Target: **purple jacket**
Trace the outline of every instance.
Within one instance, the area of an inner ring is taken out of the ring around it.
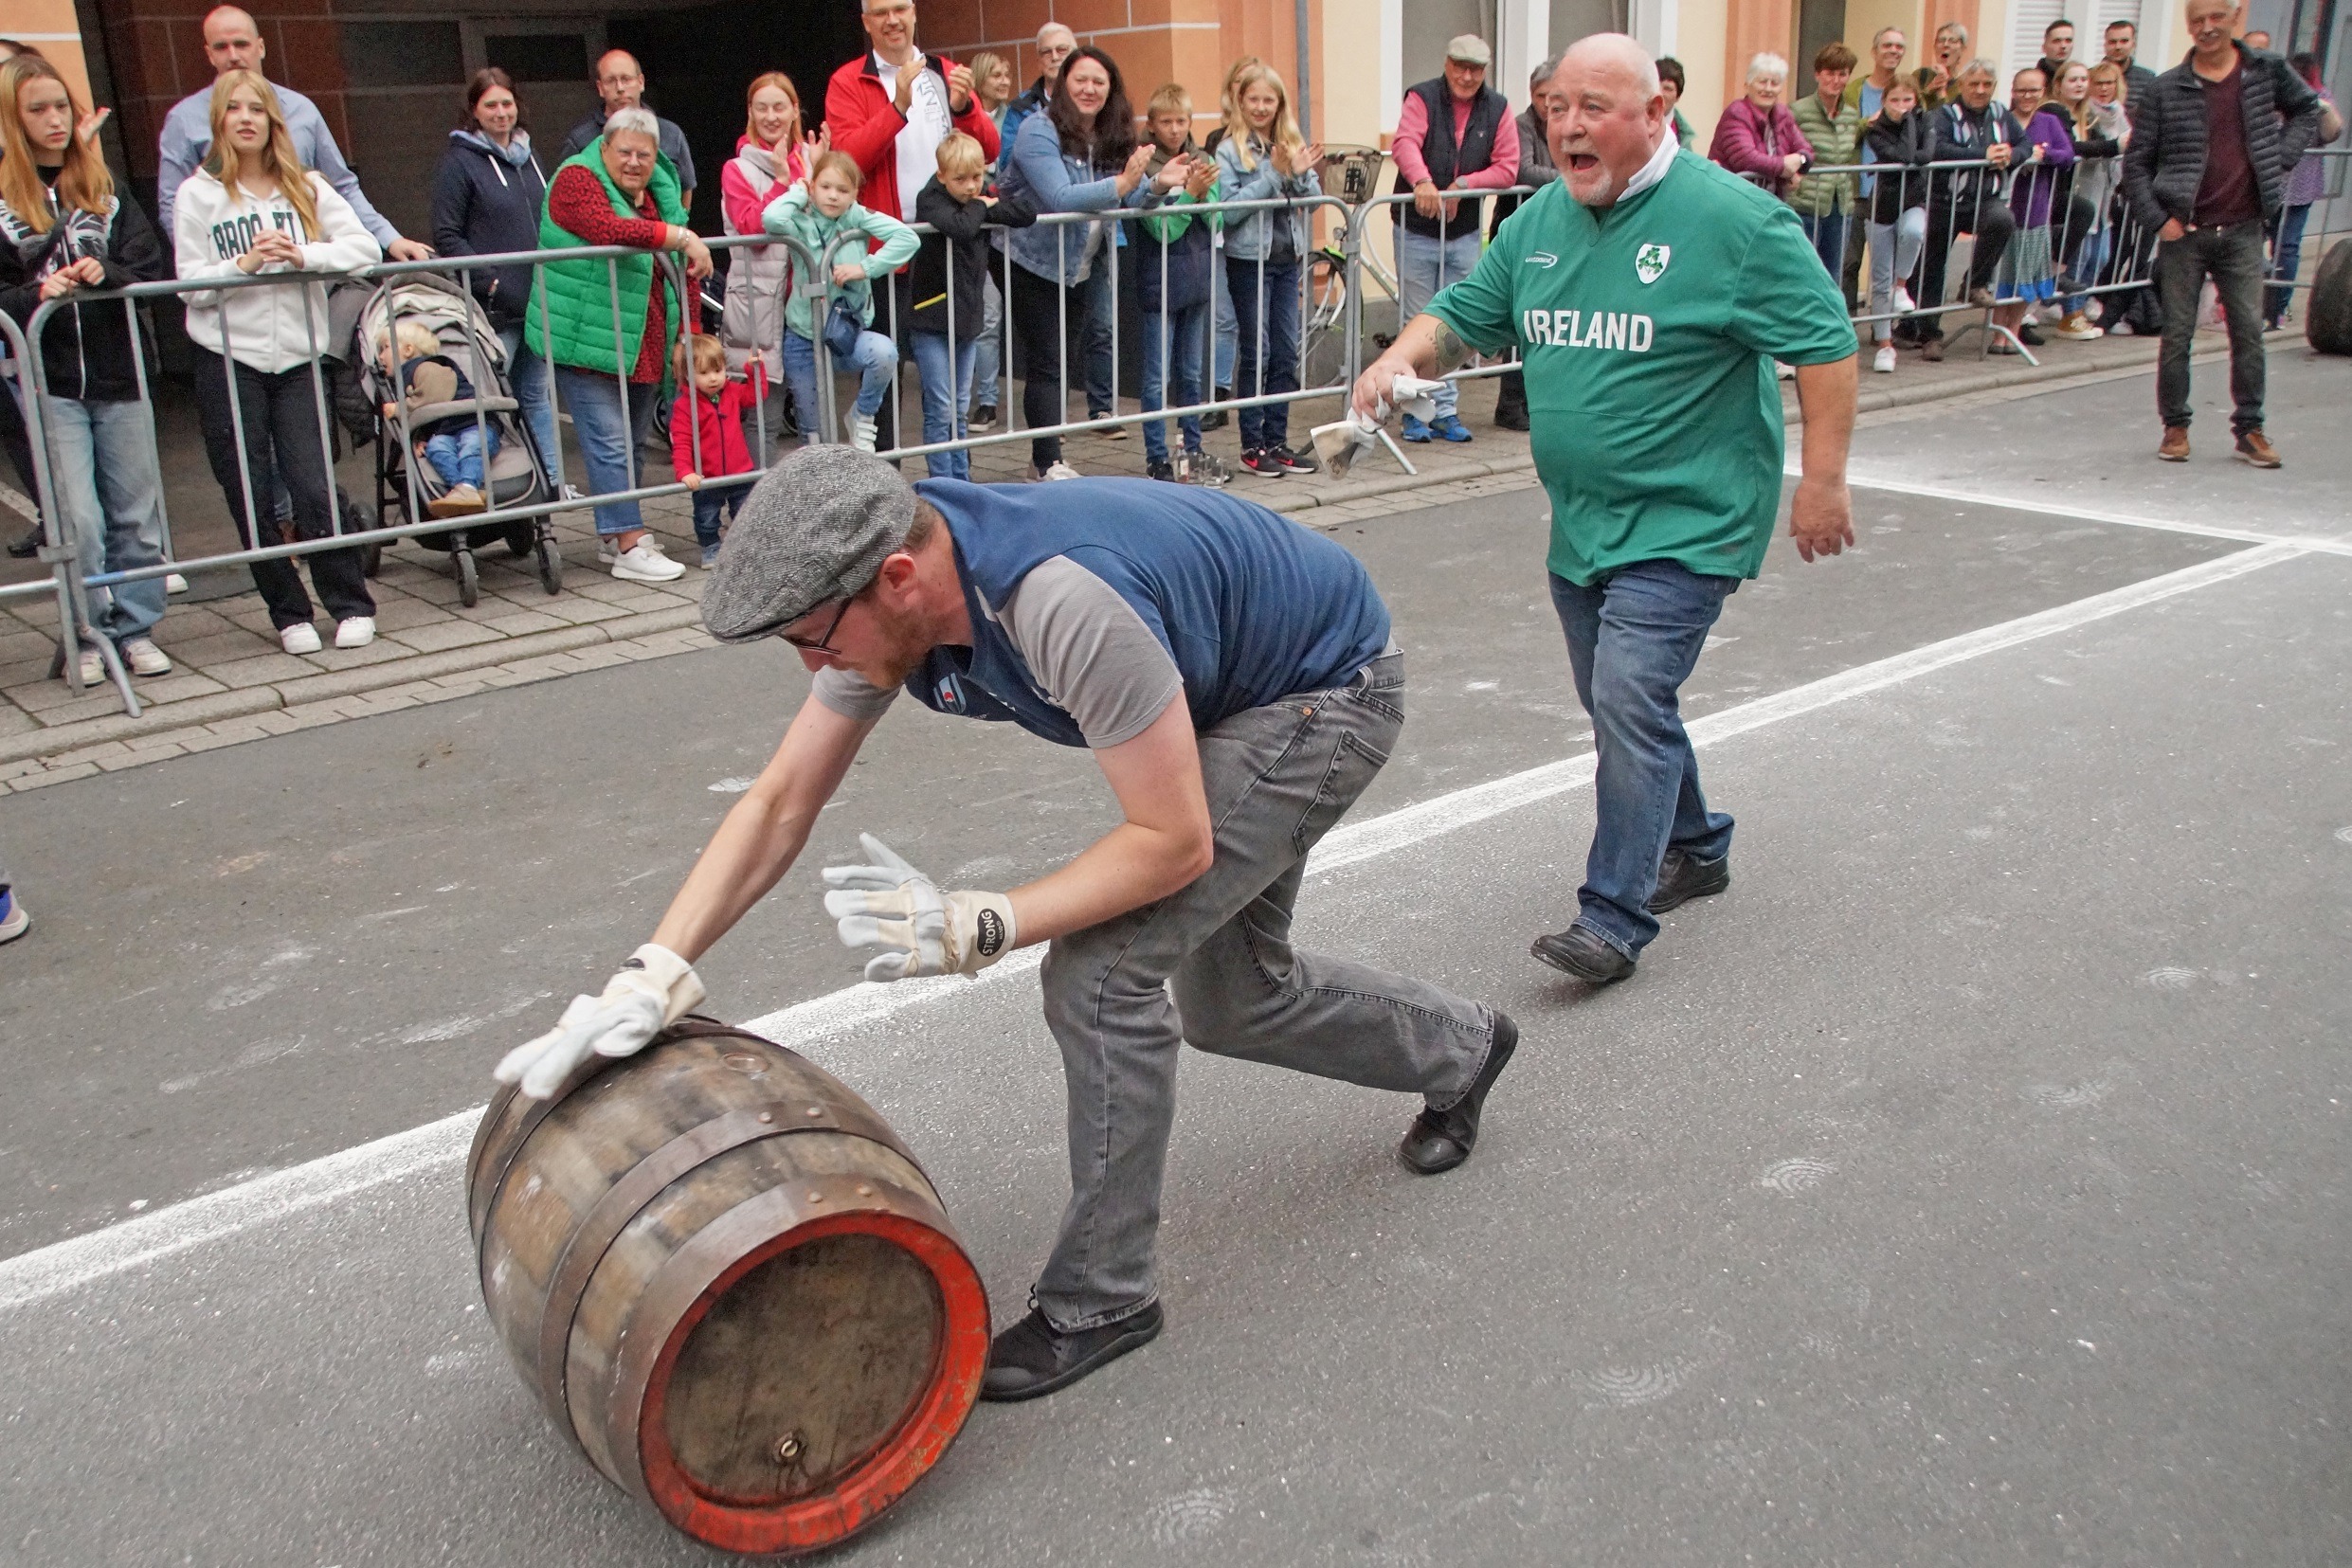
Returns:
[[[1815,153],[1785,103],[1777,104],[1766,114],[1743,98],[1727,106],[1720,116],[1709,154],[1710,159],[1739,174],[1758,176],[1774,194],[1784,196],[1791,182],[1781,161],[1788,153],[1799,153],[1810,161]]]
[[[2010,206],[2020,228],[2046,226],[2050,223],[2053,190],[2059,182],[2054,170],[2075,162],[2072,124],[2065,118],[2048,108],[2038,110],[2025,128],[2025,139],[2013,153]],[[2044,151],[2038,165],[2026,162],[2032,148],[2038,146]]]

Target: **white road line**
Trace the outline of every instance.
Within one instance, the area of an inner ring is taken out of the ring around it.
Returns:
[[[2306,551],[2352,556],[2352,540],[2311,535],[2299,535],[2202,523],[2137,516],[2101,509],[2030,498],[2017,498],[1896,479],[1848,474],[1851,488],[1875,490],[1955,503],[1996,508],[2090,522],[2258,544],[2287,544]],[[1784,470],[1788,477],[1798,476],[1794,467]]]
[[[123,1271],[299,1214],[402,1178],[457,1163],[462,1159],[483,1108],[474,1107],[433,1123],[0,1261],[0,1311],[40,1302]],[[1693,744],[1707,747],[2003,650],[2235,578],[2308,552],[2302,544],[2271,543],[1891,657],[1692,721]],[[1326,837],[1310,862],[1310,872],[1330,872],[1400,851],[1576,788],[1593,777],[1595,758],[1587,752],[1342,827]],[[864,982],[751,1019],[745,1027],[787,1045],[804,1045],[924,1005],[1029,975],[1039,966],[1044,949],[1026,947],[975,980],[948,978],[885,984]]]

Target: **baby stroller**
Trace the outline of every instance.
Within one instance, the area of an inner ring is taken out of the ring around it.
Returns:
[[[494,509],[540,505],[554,498],[554,490],[509,385],[504,349],[480,307],[457,280],[433,273],[407,273],[388,279],[370,296],[358,317],[354,361],[377,424],[375,472],[378,512],[391,527],[394,509],[409,523],[430,520],[428,507],[450,488],[431,463],[417,456],[408,432],[438,419],[479,416],[498,438],[498,449],[484,464],[484,495]],[[512,558],[535,557],[536,575],[547,595],[560,592],[563,565],[549,515],[479,526],[457,518],[447,532],[410,535],[417,545],[450,555],[462,604],[471,608],[479,599],[479,571],[474,553],[493,539],[502,539]],[[478,393],[472,400],[431,404],[385,419],[382,406],[402,401],[398,379],[386,373],[380,349],[397,321],[419,321],[441,342],[441,351],[461,370]]]

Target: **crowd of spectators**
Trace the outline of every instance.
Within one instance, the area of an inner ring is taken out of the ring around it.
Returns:
[[[44,301],[129,281],[610,246],[629,255],[465,268],[532,444],[558,451],[557,407],[569,413],[603,560],[623,580],[667,582],[683,572],[642,521],[639,452],[664,415],[707,563],[757,455],[742,426],[844,441],[863,450],[948,446],[996,426],[1004,369],[1017,363],[1033,478],[1070,478],[1068,397],[1082,389],[1088,424],[1120,419],[1113,351],[1123,274],[1144,312],[1139,411],[1197,410],[1142,422],[1148,473],[1171,482],[1227,483],[1202,432],[1238,424],[1243,474],[1275,479],[1316,466],[1292,434],[1323,150],[1303,136],[1282,75],[1255,57],[1234,63],[1212,112],[1173,81],[1132,91],[1113,55],[1051,22],[1035,38],[1039,74],[1024,86],[997,54],[959,63],[918,46],[914,0],[864,0],[868,49],[831,73],[819,106],[778,70],[751,79],[743,131],[718,171],[725,262],[687,226],[697,166],[684,132],[649,107],[643,66],[618,48],[594,63],[597,107],[543,157],[505,72],[475,72],[432,185],[430,240],[403,236],[367,198],[315,103],[262,74],[267,51],[251,16],[223,5],[201,24],[215,81],[170,110],[158,144],[157,225],[107,176],[92,115],[35,51],[15,45],[0,83],[0,301],[21,323]],[[2223,39],[2161,77],[2138,63],[2132,24],[2109,24],[2097,63],[2075,58],[2075,27],[2061,19],[2005,89],[1957,22],[1916,62],[1900,28],[1818,49],[1801,83],[1780,55],[1757,54],[1713,128],[1706,155],[1784,199],[1873,342],[1874,369],[1943,356],[1946,315],[1992,325],[1990,351],[2116,331],[2164,336],[2168,449],[2185,445],[2186,338],[2201,281],[2213,279],[2240,351],[2286,315],[2320,169],[2307,152],[2343,131],[2308,54],[2282,61],[2254,37]],[[248,548],[345,529],[311,373],[331,319],[316,287],[211,289],[187,297],[206,451]],[[1488,43],[1464,34],[1398,106],[1391,218],[1401,319],[1469,272],[1525,189],[1554,180],[1546,131],[1548,63],[1518,115],[1492,82]],[[154,438],[122,315],[59,313],[42,344],[64,452],[56,496],[90,575],[156,565],[163,545]],[[142,676],[172,668],[152,637],[164,591],[150,578],[94,594],[89,626]],[[371,638],[373,607],[353,550],[303,557],[341,647]],[[300,568],[282,560],[252,568],[288,652],[320,646]],[[1473,441],[1450,382],[1428,419],[1404,419],[1406,442]],[[894,388],[910,372],[921,387],[922,442],[900,440]],[[1678,62],[1657,67],[1676,139],[1693,148]],[[2236,428],[2263,461],[2258,387],[2239,371]],[[832,430],[822,428],[821,363],[856,378]],[[32,489],[21,411],[0,397],[0,439]],[[486,503],[472,479],[484,452],[441,457],[466,477],[435,511]],[[1527,429],[1525,387],[1504,376],[1493,423]],[[932,475],[968,476],[966,451],[924,452]],[[830,257],[825,279],[794,279],[794,257]],[[2203,9],[2234,24],[2230,0],[2191,0],[2193,31]],[[89,647],[78,674],[97,679],[103,650]]]

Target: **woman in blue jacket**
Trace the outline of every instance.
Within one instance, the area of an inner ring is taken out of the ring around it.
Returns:
[[[1299,381],[1299,309],[1301,268],[1309,247],[1303,211],[1265,209],[1226,216],[1224,265],[1239,330],[1234,390],[1241,398],[1297,391]],[[1261,63],[1243,70],[1235,79],[1232,107],[1217,152],[1221,199],[1230,203],[1319,195],[1320,146],[1304,143],[1280,76]],[[1314,472],[1312,453],[1287,447],[1288,404],[1277,403],[1239,410],[1244,470],[1266,478]]]
[[[432,231],[435,250],[445,259],[538,249],[539,221],[548,181],[533,154],[531,140],[509,75],[496,66],[476,71],[468,82],[466,115],[449,135],[449,145],[435,178],[432,196]],[[530,262],[473,270],[469,281],[504,347],[509,366],[509,382],[543,462],[552,466],[556,450],[555,416],[548,364],[523,343],[523,320],[534,272]]]
[[[1022,121],[999,188],[1005,200],[1022,201],[1039,214],[1106,211],[1139,202],[1152,148],[1136,140],[1132,114],[1118,68],[1108,53],[1090,45],[1076,50],[1066,62],[1048,111],[1030,115]],[[1110,287],[1113,237],[1110,224],[1044,224],[1007,234],[1012,289],[1006,307],[1027,368],[1022,416],[1031,428],[1065,423],[1063,382],[1067,358],[1083,358],[1086,326],[1097,289]],[[1033,477],[1040,480],[1077,478],[1077,472],[1064,461],[1058,436],[1032,441]]]

